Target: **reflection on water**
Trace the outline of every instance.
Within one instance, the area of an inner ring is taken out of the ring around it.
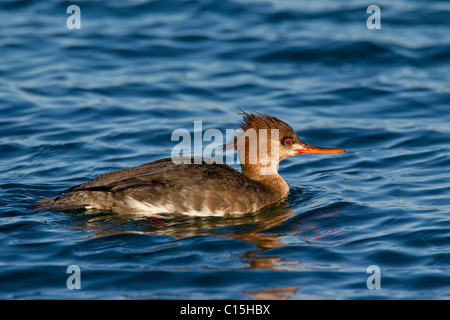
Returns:
[[[242,292],[249,297],[254,300],[285,300],[292,299],[296,297],[296,292],[301,289],[301,286],[293,286],[289,287],[285,287],[272,289],[248,290]]]
[[[242,262],[247,264],[250,269],[291,270],[295,270],[299,268],[309,268],[301,265],[301,261],[287,261],[276,256],[260,255],[269,249],[283,247],[293,242],[300,242],[305,244],[312,243],[316,240],[324,238],[328,232],[333,232],[341,227],[336,226],[326,229],[321,228],[317,220],[323,218],[331,218],[340,212],[317,211],[312,215],[306,213],[304,219],[287,200],[276,205],[264,209],[257,213],[243,216],[232,216],[223,218],[213,217],[191,217],[180,215],[168,215],[164,217],[152,217],[136,215],[123,215],[110,212],[99,212],[87,214],[83,212],[77,212],[65,213],[72,218],[71,228],[80,231],[86,231],[93,234],[88,238],[93,238],[116,234],[129,233],[149,235],[167,235],[177,238],[186,238],[199,235],[204,236],[222,237],[244,241],[255,245],[256,249],[247,250],[241,257]]]

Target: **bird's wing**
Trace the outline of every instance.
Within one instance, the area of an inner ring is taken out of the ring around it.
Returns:
[[[120,170],[102,175],[84,184],[66,190],[68,196],[73,193],[95,191],[101,191],[113,193],[115,199],[126,201],[132,200],[141,203],[164,206],[170,203],[178,213],[191,210],[200,211],[206,208],[231,212],[238,212],[247,208],[251,211],[256,211],[260,205],[273,202],[266,190],[257,182],[250,179],[234,169],[224,164],[217,163],[207,164],[203,161],[199,164],[193,163],[187,163],[175,164],[170,157],[136,167]]]

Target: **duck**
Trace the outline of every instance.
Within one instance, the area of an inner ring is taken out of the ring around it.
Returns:
[[[285,122],[273,116],[258,112],[248,113],[241,110],[242,120],[237,126],[240,133],[231,141],[222,146],[222,151],[232,150],[237,152],[240,162],[241,170],[239,171],[222,162],[200,157],[169,157],[132,167],[106,173],[82,184],[71,187],[61,192],[59,197],[40,199],[35,204],[36,209],[52,211],[67,211],[85,209],[106,210],[121,213],[154,216],[160,214],[181,214],[191,216],[222,216],[256,213],[262,209],[282,201],[289,195],[289,186],[278,172],[278,165],[282,160],[295,155],[314,154],[342,153],[347,151],[341,148],[323,148],[310,145],[301,140],[292,127]]]

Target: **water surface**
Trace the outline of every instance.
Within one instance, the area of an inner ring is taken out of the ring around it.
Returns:
[[[65,1],[4,1],[0,3],[0,299],[430,299],[450,299],[450,185],[450,116],[449,59],[450,55],[449,6],[447,2],[411,1],[381,1],[381,30],[369,30],[366,25],[368,3],[357,1],[169,1],[81,1],[81,30],[68,30]],[[169,156],[176,143],[170,137],[176,128],[194,129],[194,121],[203,121],[203,128],[234,129],[241,109],[272,114],[288,122],[306,142],[320,146],[346,148],[348,153],[336,155],[304,155],[283,160],[279,171],[291,187],[290,195],[284,203],[245,217],[201,218],[174,216],[158,219],[99,212],[93,214],[34,211],[29,207],[38,199],[56,196],[60,191],[105,173]],[[81,289],[69,290],[66,285],[68,265],[81,267]],[[366,268],[372,265],[381,267],[381,289],[368,290]]]

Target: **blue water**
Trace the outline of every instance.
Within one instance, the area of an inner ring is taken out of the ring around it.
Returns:
[[[23,1],[0,2],[0,299],[431,299],[450,299],[450,4],[445,1],[289,1],[268,0],[152,1]],[[93,214],[35,211],[29,207],[38,199],[57,196],[58,192],[109,171],[125,168],[169,156],[177,142],[171,141],[171,133],[179,127],[193,131],[194,121],[203,121],[203,128],[234,129],[241,109],[271,114],[288,122],[305,142],[322,146],[346,148],[348,153],[336,155],[305,155],[288,158],[280,164],[280,173],[292,188],[286,202],[253,216],[223,218],[200,218],[173,216],[160,219],[124,216],[106,211]],[[77,3],[81,10],[81,29],[68,30],[66,8]],[[381,29],[367,29],[367,8],[371,3],[381,7]],[[79,266],[81,289],[67,289],[69,265]],[[368,266],[379,266],[380,289],[368,289]]]

